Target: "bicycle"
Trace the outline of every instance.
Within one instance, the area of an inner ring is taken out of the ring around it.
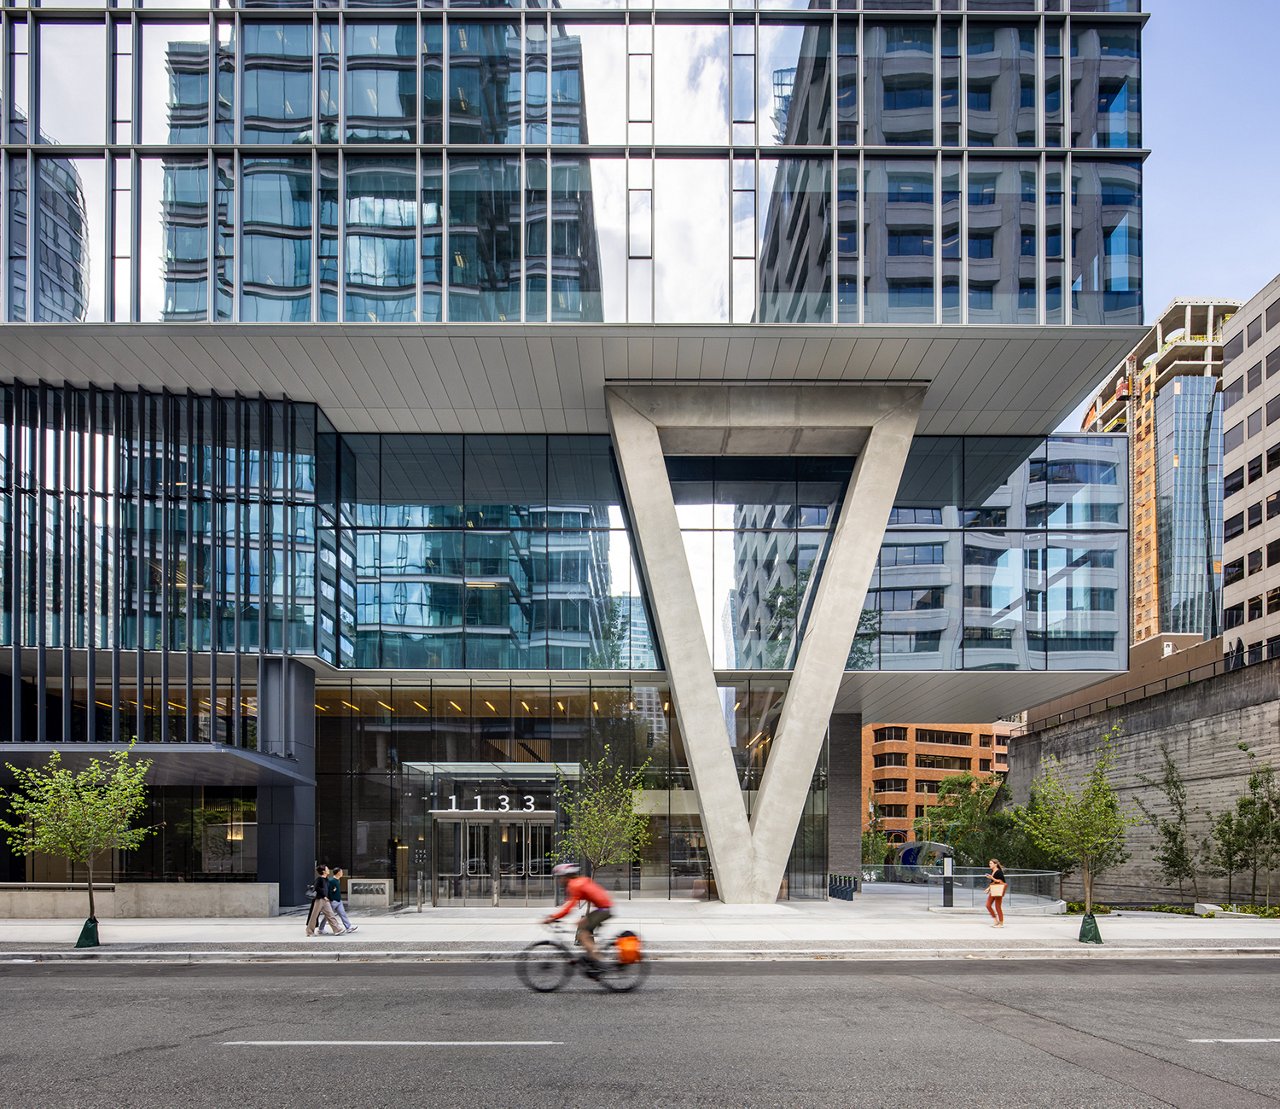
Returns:
[[[516,968],[518,976],[527,987],[538,992],[553,992],[563,987],[577,968],[585,974],[589,968],[584,953],[579,953],[562,938],[536,940],[518,954]],[[634,989],[649,975],[650,963],[642,951],[638,960],[630,962],[621,961],[617,944],[618,935],[599,943],[599,973],[594,978],[604,988],[613,992],[628,992]],[[570,931],[569,927],[547,924],[553,935],[564,938]]]

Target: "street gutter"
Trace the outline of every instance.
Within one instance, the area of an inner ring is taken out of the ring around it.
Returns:
[[[730,962],[753,961],[784,962],[832,961],[996,961],[1129,959],[1280,958],[1280,947],[1193,947],[1161,948],[1081,945],[1066,947],[1026,948],[947,948],[901,949],[872,948],[818,949],[783,951],[765,948],[717,949],[676,949],[655,951],[654,962]],[[369,964],[422,963],[514,963],[520,952],[513,950],[423,951],[121,951],[74,949],[0,953],[0,965],[51,963],[165,964],[169,965],[362,963]]]

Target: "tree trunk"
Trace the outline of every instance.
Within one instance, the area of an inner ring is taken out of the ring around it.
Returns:
[[[89,914],[90,919],[96,919],[93,886],[93,871],[92,858],[90,857],[86,864],[88,880]]]
[[[1082,863],[1082,877],[1084,893],[1085,911],[1086,915],[1092,915],[1092,876],[1089,864],[1086,861]]]

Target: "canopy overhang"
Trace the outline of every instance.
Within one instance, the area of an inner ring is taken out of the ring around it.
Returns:
[[[922,325],[524,325],[503,323],[418,326],[330,324],[0,324],[0,379],[282,398],[318,404],[340,432],[608,433],[604,394],[606,384],[922,384],[928,386],[917,434],[1049,434],[1145,334],[1145,327]]]

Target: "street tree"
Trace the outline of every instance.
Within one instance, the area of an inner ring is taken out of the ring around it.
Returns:
[[[879,805],[875,802],[873,792],[868,789],[868,807],[869,819],[867,827],[863,831],[861,841],[861,860],[864,865],[879,866],[884,864],[889,848],[889,840],[884,825]]]
[[[1235,810],[1226,810],[1213,819],[1209,836],[1202,848],[1204,861],[1212,872],[1227,877],[1227,903],[1233,901],[1233,882],[1235,875],[1245,872],[1249,866],[1252,851],[1250,842],[1249,823]]]
[[[1052,757],[1043,760],[1040,775],[1031,783],[1031,805],[1014,810],[1014,820],[1045,853],[1079,870],[1084,888],[1085,914],[1092,917],[1094,883],[1102,874],[1126,861],[1129,855],[1125,847],[1126,829],[1137,822],[1122,807],[1110,777],[1114,759],[1112,744],[1121,731],[1117,724],[1104,735],[1092,765],[1078,790],[1073,790],[1059,759]]]
[[[105,763],[94,757],[78,774],[61,765],[61,752],[53,751],[43,767],[20,768],[6,763],[15,785],[0,795],[8,804],[8,815],[0,814],[0,832],[6,833],[8,845],[20,855],[48,854],[85,867],[88,885],[89,916],[85,930],[93,936],[87,945],[96,944],[96,921],[93,885],[95,865],[100,856],[115,850],[136,850],[155,829],[134,824],[147,805],[146,777],[151,765],[151,759],[133,759],[131,747],[111,753]]]
[[[937,840],[952,847],[958,865],[984,867],[991,858],[998,858],[1008,867],[1053,870],[1062,870],[1057,862],[1033,843],[1008,809],[1001,806],[1006,796],[1004,782],[996,776],[964,772],[944,777],[938,784],[937,803],[926,808],[923,816],[916,819],[913,830],[917,840]]]
[[[953,847],[957,864],[965,866],[984,866],[991,857],[1006,858],[1000,853],[1006,839],[1002,834],[1008,819],[1001,814],[993,813],[992,808],[1002,787],[1001,781],[991,776],[965,772],[944,777],[938,784],[936,803],[926,808],[925,814],[914,822],[914,834],[917,840],[935,840]]]
[[[1156,836],[1154,856],[1165,882],[1176,882],[1181,896],[1185,882],[1190,882],[1194,901],[1199,901],[1197,863],[1200,853],[1189,824],[1192,811],[1188,803],[1186,784],[1166,742],[1161,744],[1162,773],[1158,780],[1145,775],[1138,776],[1142,784],[1162,795],[1166,813],[1158,814],[1139,796],[1135,796],[1135,803]]]
[[[1247,743],[1242,742],[1237,745],[1254,766],[1249,776],[1246,794],[1236,800],[1236,819],[1244,824],[1250,853],[1249,862],[1251,873],[1251,899],[1256,905],[1258,876],[1260,869],[1265,877],[1265,898],[1267,906],[1271,905],[1272,875],[1280,855],[1280,787],[1274,767],[1269,763],[1256,763],[1257,756]]]
[[[567,825],[551,855],[558,861],[585,860],[591,871],[610,865],[626,865],[637,861],[651,838],[649,818],[637,809],[650,761],[629,771],[613,759],[610,746],[605,745],[601,759],[582,762],[577,783],[563,778],[557,790],[558,805],[567,818]]]

